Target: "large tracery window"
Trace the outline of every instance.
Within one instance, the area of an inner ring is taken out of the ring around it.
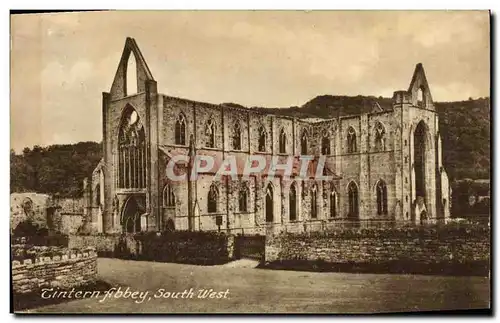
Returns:
[[[118,186],[121,188],[146,188],[146,162],[147,158],[144,127],[136,111],[132,107],[127,106],[123,114],[119,130],[119,162]]]
[[[180,145],[186,145],[186,123],[185,118],[183,114],[180,114],[176,122],[175,127],[175,144]]]

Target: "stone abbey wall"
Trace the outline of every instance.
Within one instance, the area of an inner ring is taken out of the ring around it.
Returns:
[[[466,267],[475,272],[488,273],[490,257],[490,228],[481,226],[462,227],[453,224],[443,226],[387,228],[367,229],[345,229],[338,231],[303,233],[284,233],[266,236],[265,259],[266,263],[286,263],[291,266],[298,262],[321,263],[341,266],[346,265],[352,266],[368,264],[373,267],[379,265],[389,265],[389,269],[394,270],[401,266],[405,267],[409,266],[431,268],[436,265],[456,269]]]
[[[12,262],[12,270],[11,274],[13,290],[15,294],[25,294],[38,292],[43,288],[69,289],[73,287],[94,283],[97,278],[97,254],[93,248],[87,248],[76,251],[71,249],[63,248],[49,253],[41,251],[44,247],[25,251],[33,256],[22,259],[16,257]],[[16,250],[16,245],[14,245],[12,250]]]

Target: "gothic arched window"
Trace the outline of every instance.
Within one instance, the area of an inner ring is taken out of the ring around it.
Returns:
[[[215,148],[215,124],[212,119],[209,119],[206,124],[205,130],[206,140],[206,147],[213,148]]]
[[[217,212],[218,200],[218,192],[217,188],[215,184],[212,184],[210,187],[208,194],[208,200],[207,209],[208,213],[215,213]]]
[[[163,207],[174,207],[175,205],[175,196],[172,188],[170,184],[166,184],[164,187],[162,196],[163,198]]]
[[[357,148],[356,133],[353,127],[349,127],[347,134],[347,143],[348,153],[353,153],[357,152]]]
[[[332,183],[332,186],[330,196],[330,216],[331,218],[335,218],[337,215],[337,193],[334,185]]]
[[[348,187],[349,205],[349,212],[348,217],[351,219],[357,220],[359,215],[358,194],[358,188],[354,181],[350,182]]]
[[[321,151],[322,155],[330,155],[331,151],[329,134],[326,130],[323,134],[321,141]]]
[[[387,215],[388,212],[387,207],[387,187],[384,181],[380,180],[377,184],[376,186],[377,206],[377,214],[380,215]]]
[[[385,129],[382,123],[378,122],[377,123],[375,127],[375,147],[376,151],[385,151]]]
[[[258,142],[258,151],[261,152],[265,152],[266,148],[266,132],[263,126],[260,126],[258,130],[259,137]]]
[[[233,135],[232,139],[233,143],[233,149],[236,150],[240,150],[242,149],[241,138],[241,128],[240,123],[236,121],[236,122],[233,129]]]
[[[282,128],[279,135],[279,153],[286,153],[286,134],[283,128]]]
[[[265,205],[265,214],[266,222],[273,222],[274,218],[274,208],[273,189],[271,184],[270,182],[267,186],[266,190]]]
[[[310,200],[311,206],[311,218],[316,219],[318,214],[317,205],[317,186],[315,185],[313,185],[311,189],[311,202]]]
[[[289,194],[289,220],[294,222],[297,218],[297,192],[295,183],[292,183],[290,187]]]
[[[129,105],[124,110],[120,124],[119,133],[118,156],[118,186],[121,188],[144,188],[146,185],[146,159],[147,159],[144,127],[136,111]]]
[[[180,145],[186,145],[186,123],[185,118],[183,114],[179,114],[175,124],[175,144]]]
[[[243,183],[240,188],[239,193],[239,211],[242,212],[247,212],[248,210],[248,188],[246,184],[244,183]]]
[[[308,142],[307,133],[305,129],[302,133],[301,138],[301,154],[303,155],[307,155],[308,151],[308,146],[307,148]]]

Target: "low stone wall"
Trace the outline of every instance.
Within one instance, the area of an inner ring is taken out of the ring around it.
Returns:
[[[71,248],[94,247],[99,256],[120,258],[125,259],[133,259],[180,263],[204,264],[207,265],[224,263],[228,262],[234,258],[234,236],[209,232],[192,232],[177,231],[160,235],[153,232],[144,233],[133,235],[129,234],[117,235],[108,235],[104,234],[92,235],[70,235],[68,245]]]
[[[113,257],[121,239],[124,239],[119,235],[111,235],[100,234],[96,235],[68,235],[68,248],[80,248],[93,247],[96,251],[99,256]]]
[[[21,252],[24,246],[13,246],[14,259],[12,262],[12,283],[14,294],[26,294],[35,293],[44,288],[68,289],[96,282],[97,276],[97,254],[93,248],[88,248],[80,250],[75,250],[64,248],[30,248]]]
[[[357,268],[362,271],[417,272],[421,273],[432,272],[447,274],[488,274],[490,259],[490,227],[469,227],[465,228],[452,225],[444,226],[398,228],[396,229],[366,229],[358,230],[354,229],[338,231],[303,234],[284,233],[270,236],[266,238],[265,262],[274,267],[282,268],[315,267],[319,270],[333,270],[337,269],[341,271]]]

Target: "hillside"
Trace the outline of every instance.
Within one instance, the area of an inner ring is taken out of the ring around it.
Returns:
[[[81,142],[76,144],[56,145],[41,147],[25,148],[22,154],[11,153],[11,192],[21,192],[30,191],[76,197],[82,195],[82,182],[85,177],[90,175],[102,156],[101,144],[93,142]],[[440,117],[440,126],[443,142],[443,155],[444,163],[451,180],[467,178],[490,178],[490,98],[483,98],[473,100],[454,102],[436,102],[435,105]],[[315,98],[299,107],[265,109],[266,112],[303,118],[305,117],[328,118],[358,113],[362,110],[367,112],[372,110],[375,101],[382,110],[391,108],[391,99],[360,96],[353,97],[324,95]],[[240,106],[233,103],[227,103],[227,105]],[[265,110],[255,107],[256,110]]]
[[[45,147],[35,146],[31,149],[26,147],[21,154],[15,154],[12,150],[10,157],[10,180],[11,192],[34,192],[54,194],[58,194],[63,197],[78,197],[82,195],[82,187],[83,179],[91,174],[101,158],[102,154],[101,144],[93,142],[81,142],[76,144],[56,145]]]

